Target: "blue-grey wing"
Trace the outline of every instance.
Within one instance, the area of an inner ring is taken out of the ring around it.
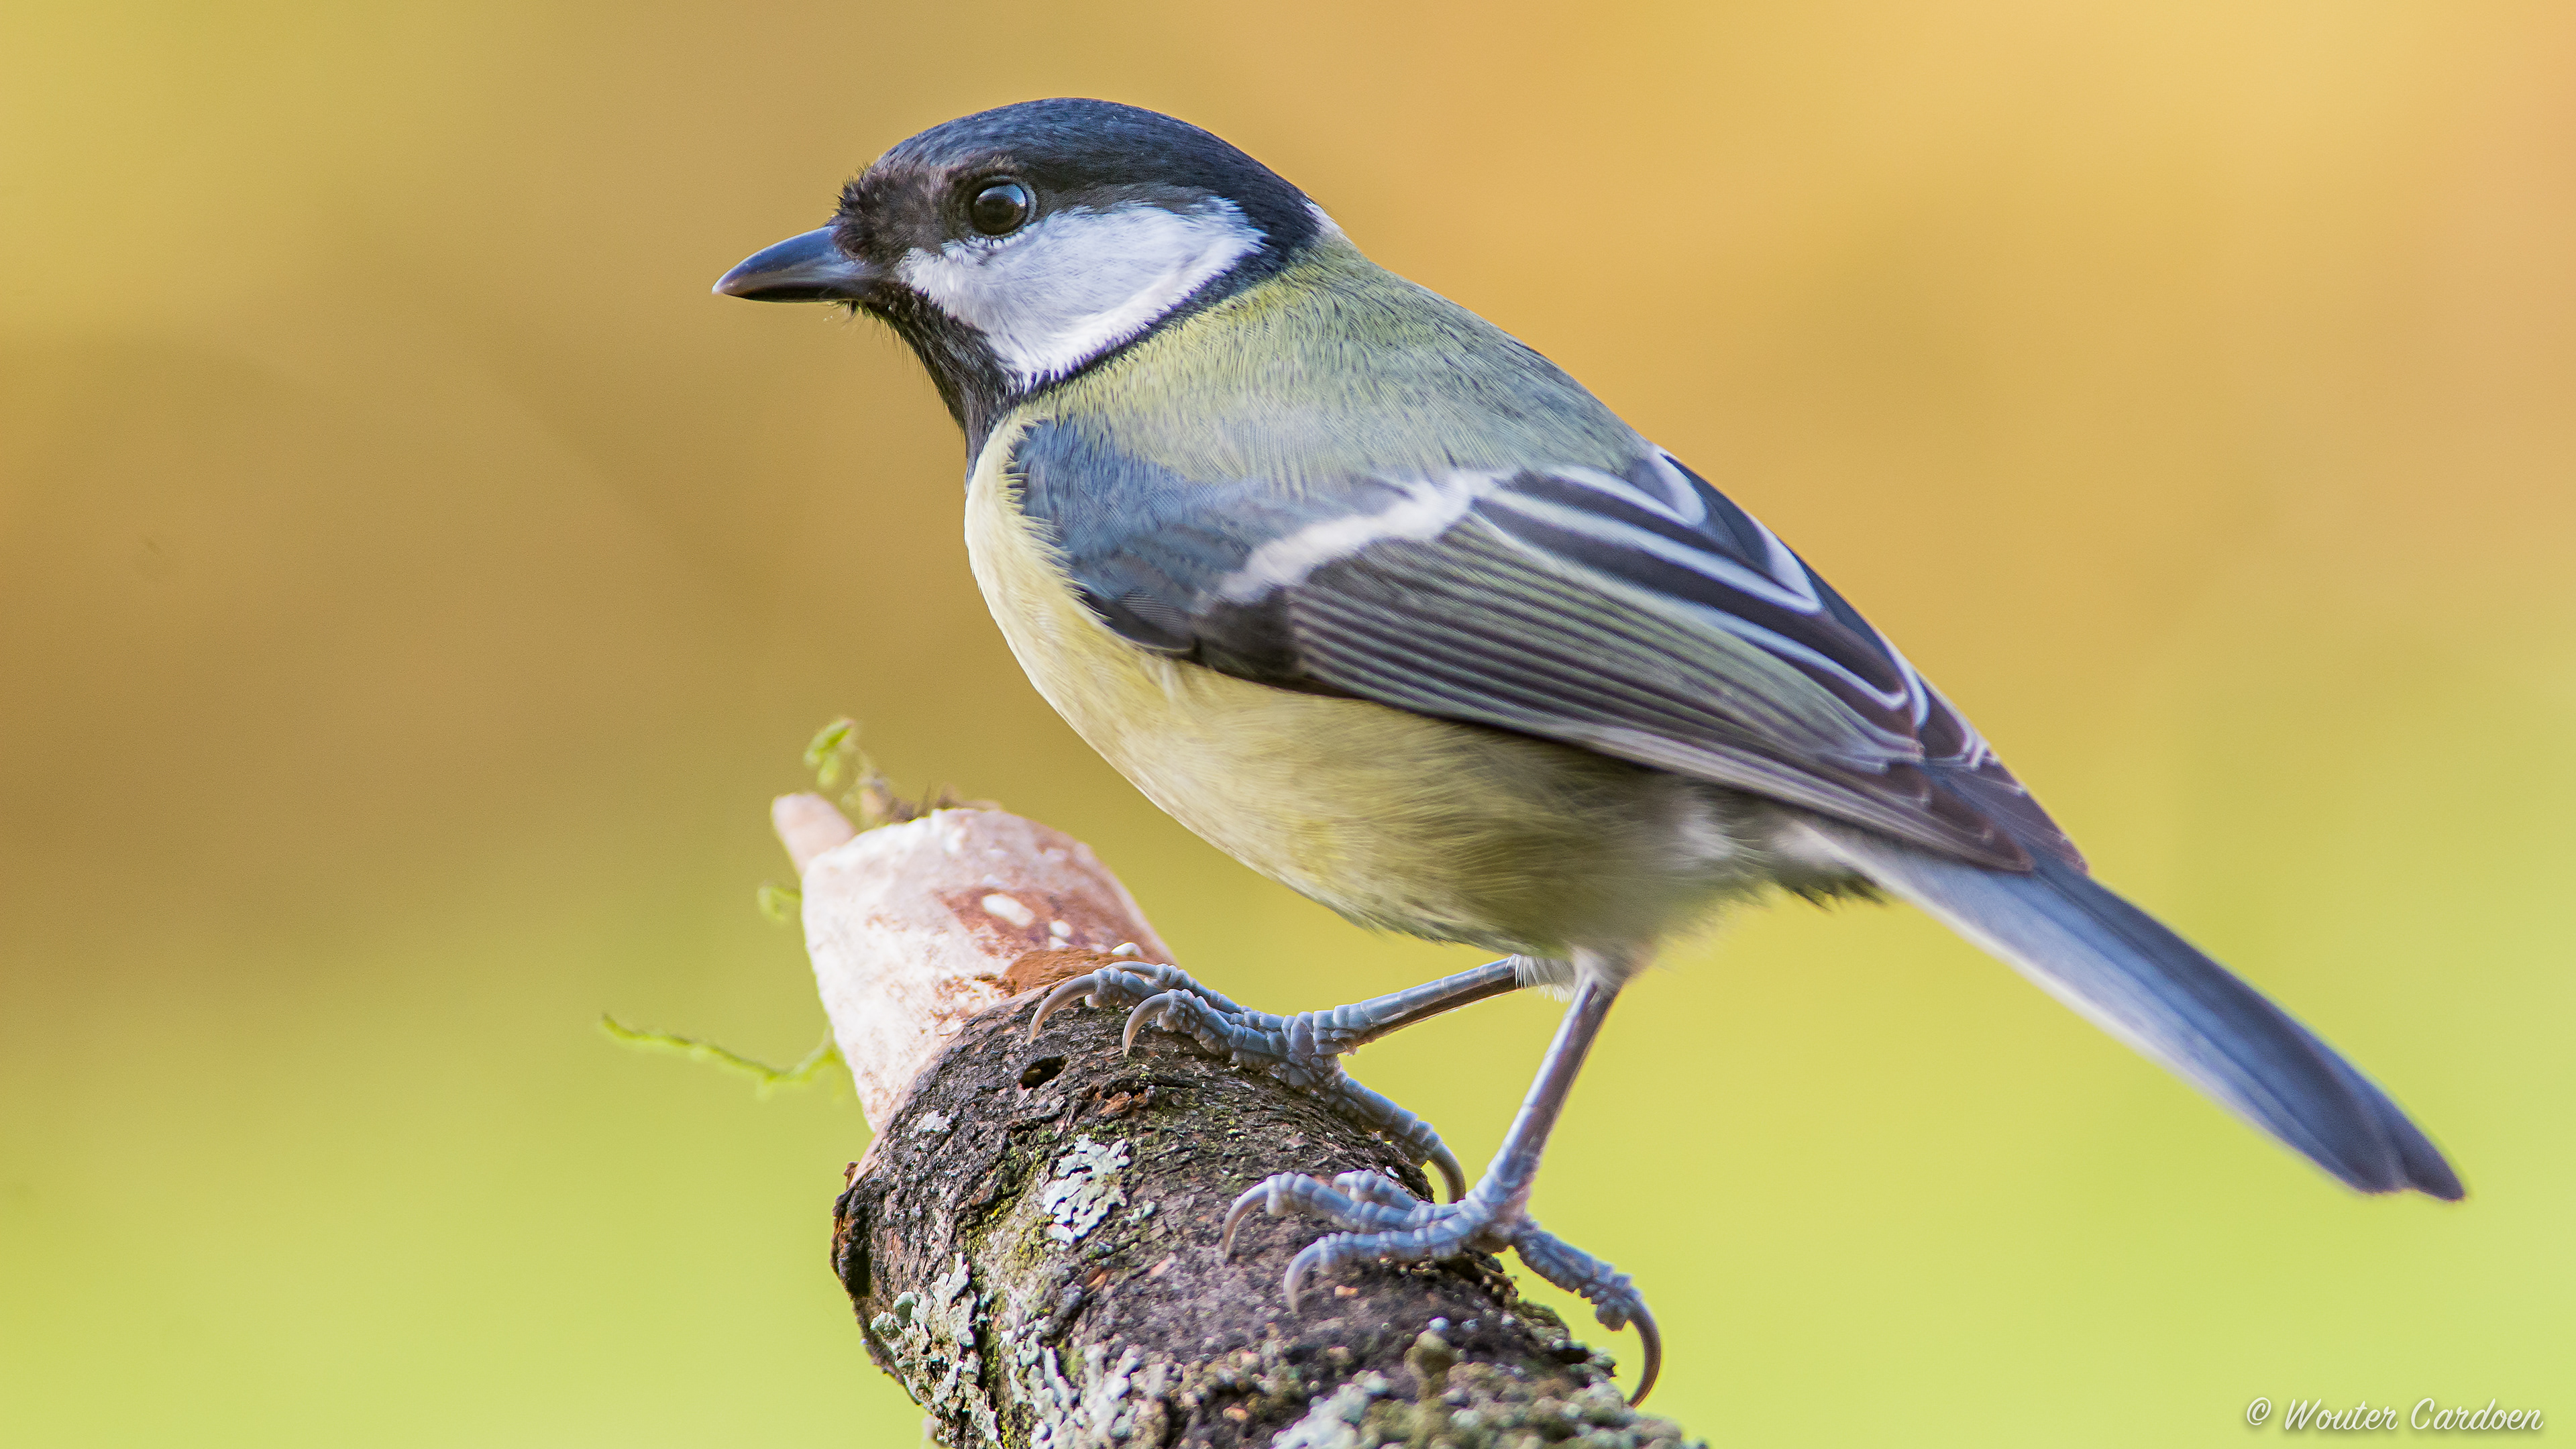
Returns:
[[[1042,423],[1020,438],[1012,459],[1025,513],[1051,526],[1065,567],[1097,616],[1131,642],[1277,687],[1353,695],[1422,713],[1532,734],[1808,807],[1979,864],[2026,869],[2033,849],[2080,865],[2072,846],[1973,731],[1872,626],[1759,523],[1664,452],[1650,451],[1619,473],[1575,467],[1309,481],[1184,479],[1122,456],[1067,424]]]

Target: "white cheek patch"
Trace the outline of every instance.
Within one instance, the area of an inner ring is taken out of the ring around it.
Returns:
[[[1056,213],[1005,239],[950,241],[936,253],[914,250],[897,267],[902,281],[953,318],[980,331],[998,360],[1022,388],[1061,376],[1140,332],[1260,244],[1261,236],[1231,203],[1213,199],[1180,212],[1141,202],[1104,211],[1072,210]]]

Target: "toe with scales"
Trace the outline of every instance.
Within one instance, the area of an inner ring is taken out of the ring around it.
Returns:
[[[1240,1196],[1228,1212],[1222,1241],[1230,1252],[1234,1232],[1253,1207],[1320,1218],[1336,1228],[1295,1255],[1283,1283],[1292,1308],[1309,1276],[1355,1262],[1424,1263],[1511,1247],[1534,1273],[1592,1303],[1600,1323],[1614,1330],[1633,1323],[1640,1335],[1645,1359],[1641,1382],[1631,1402],[1641,1402],[1660,1372],[1661,1333],[1627,1276],[1538,1227],[1526,1211],[1544,1148],[1619,987],[1616,973],[1581,971],[1574,996],[1502,1145],[1480,1181],[1447,1205],[1424,1202],[1377,1173],[1344,1173],[1329,1183],[1298,1173],[1274,1175]]]
[[[1511,1247],[1534,1273],[1592,1303],[1600,1323],[1614,1330],[1634,1324],[1646,1357],[1633,1402],[1641,1402],[1660,1374],[1661,1333],[1627,1276],[1540,1228],[1526,1210],[1543,1149],[1626,972],[1593,970],[1578,956],[1574,997],[1500,1150],[1480,1181],[1464,1193],[1455,1159],[1427,1126],[1342,1073],[1334,1057],[1391,1030],[1464,1003],[1514,989],[1523,963],[1512,957],[1403,992],[1331,1011],[1281,1017],[1244,1008],[1167,965],[1108,968],[1062,983],[1039,1005],[1029,1035],[1072,1000],[1129,1008],[1126,1044],[1148,1023],[1181,1032],[1239,1063],[1264,1066],[1293,1084],[1319,1093],[1443,1170],[1453,1200],[1444,1204],[1418,1199],[1383,1173],[1343,1173],[1329,1183],[1296,1172],[1272,1176],[1241,1195],[1228,1211],[1221,1240],[1228,1253],[1241,1222],[1254,1207],[1321,1218],[1336,1229],[1306,1246],[1291,1261],[1283,1283],[1292,1309],[1309,1277],[1357,1261],[1425,1263]]]
[[[1130,1008],[1122,1040],[1129,1051],[1148,1024],[1191,1037],[1207,1049],[1239,1065],[1263,1068],[1294,1087],[1322,1098],[1440,1172],[1452,1200],[1465,1192],[1464,1170],[1433,1128],[1395,1103],[1351,1078],[1336,1058],[1391,1031],[1476,1000],[1507,992],[1519,985],[1516,959],[1506,958],[1419,987],[1334,1009],[1280,1016],[1243,1007],[1173,966],[1140,962],[1131,967],[1107,967],[1060,983],[1039,1005],[1028,1032],[1032,1040],[1053,1013],[1078,1000],[1093,1006]]]
[[[1660,1374],[1661,1336],[1651,1313],[1628,1276],[1541,1228],[1523,1209],[1506,1205],[1502,1185],[1490,1175],[1460,1200],[1445,1204],[1422,1201],[1379,1172],[1357,1171],[1340,1174],[1329,1183],[1301,1174],[1277,1174],[1237,1198],[1224,1220],[1220,1249],[1230,1256],[1237,1229],[1254,1210],[1319,1218],[1338,1230],[1307,1244],[1290,1262],[1283,1286],[1292,1312],[1310,1278],[1353,1263],[1425,1263],[1511,1248],[1537,1276],[1592,1303],[1598,1321],[1613,1331],[1634,1324],[1644,1351],[1642,1378],[1630,1402],[1642,1402]]]

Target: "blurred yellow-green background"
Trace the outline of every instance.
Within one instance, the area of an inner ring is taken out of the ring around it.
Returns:
[[[2472,1185],[2465,1207],[2353,1198],[1936,928],[1904,912],[1779,910],[1677,954],[1622,1005],[1553,1152],[1537,1211],[1640,1278],[1670,1336],[1662,1409],[1723,1444],[2233,1444],[2250,1398],[2487,1402],[2576,1417],[2576,925],[2576,12],[2562,3],[1376,5],[180,4],[19,0],[0,19],[0,1438],[13,1445],[911,1444],[919,1415],[870,1365],[824,1261],[828,1203],[866,1131],[845,1090],[756,1101],[740,1081],[604,1041],[600,1012],[791,1060],[822,1031],[796,940],[754,914],[753,886],[786,875],[763,815],[814,725],[847,711],[900,780],[994,798],[1094,841],[1201,975],[1274,1009],[1328,1004],[1446,970],[1459,953],[1360,934],[1186,837],[1093,758],[1026,687],[982,614],[958,542],[960,443],[908,355],[863,322],[709,297],[727,264],[824,216],[838,181],[889,143],[954,114],[1049,93],[1111,96],[1205,123],[1304,185],[1377,258],[1511,327],[1776,526],[1967,707],[2117,882],[2280,996],[2418,1111]],[[1498,1139],[1553,1014],[1536,1000],[1489,1005],[1370,1050],[1360,1075],[1437,1121],[1472,1164]]]

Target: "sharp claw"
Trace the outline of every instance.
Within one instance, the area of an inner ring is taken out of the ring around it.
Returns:
[[[1075,999],[1086,996],[1096,988],[1095,976],[1087,974],[1070,979],[1061,984],[1041,1001],[1034,1015],[1024,1040],[1033,1041],[1041,1028],[1052,1015]]]
[[[1122,1034],[1122,1056],[1132,1054],[1136,1040],[1149,1018],[1162,1003],[1162,995],[1156,995],[1137,1005],[1128,1015]]]
[[[1304,1281],[1325,1256],[1323,1249],[1334,1240],[1328,1236],[1310,1244],[1293,1258],[1284,1276],[1284,1291],[1290,1313],[1297,1312]]]
[[[1428,1162],[1438,1169],[1444,1181],[1449,1202],[1455,1203],[1465,1197],[1467,1185],[1460,1162],[1444,1143],[1438,1145]]]
[[[1263,1202],[1270,1196],[1268,1183],[1264,1182],[1243,1194],[1231,1205],[1222,1225],[1220,1243],[1221,1257],[1231,1258],[1234,1238],[1240,1224],[1253,1208]]]
[[[1640,1337],[1644,1356],[1643,1371],[1639,1386],[1629,1400],[1631,1407],[1641,1404],[1656,1382],[1659,1375],[1662,1353],[1660,1333],[1655,1321],[1642,1300],[1638,1298],[1628,1316]]]

